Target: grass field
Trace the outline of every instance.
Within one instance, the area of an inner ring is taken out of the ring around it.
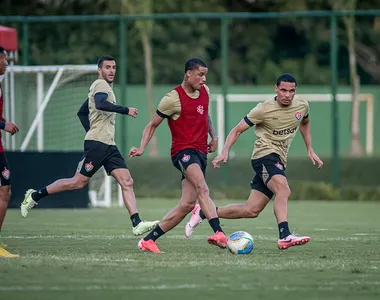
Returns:
[[[165,254],[142,253],[137,248],[138,238],[131,235],[130,221],[126,210],[121,208],[77,210],[55,210],[33,209],[27,219],[22,219],[18,210],[9,210],[0,239],[9,246],[10,251],[21,255],[21,259],[0,259],[0,299],[142,299],[278,299],[380,299],[380,250],[379,203],[327,202],[290,202],[290,226],[300,234],[311,235],[311,243],[301,247],[293,247],[286,251],[279,251],[276,246],[278,235],[271,205],[256,220],[221,220],[227,235],[240,229],[248,232],[255,238],[255,250],[249,255],[234,256],[227,251],[208,245],[205,237],[212,232],[207,223],[202,224],[190,240],[185,240],[183,233],[184,222],[160,239],[160,248]],[[176,201],[151,199],[138,201],[141,216],[146,219],[160,219],[174,205]],[[228,202],[217,202],[220,206]]]

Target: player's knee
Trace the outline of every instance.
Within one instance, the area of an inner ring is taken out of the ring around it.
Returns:
[[[254,208],[247,207],[245,210],[245,218],[254,218],[258,217],[260,213],[261,212]]]
[[[127,190],[132,189],[133,185],[134,182],[132,178],[131,177],[129,178],[124,178],[119,182],[121,187],[123,190]]]
[[[180,206],[180,210],[184,212],[186,214],[187,214],[193,210],[195,204],[193,203],[181,203]]]
[[[69,189],[71,190],[75,190],[84,188],[88,182],[88,180],[84,180],[80,178],[75,178],[71,181]]]
[[[278,196],[282,198],[287,200],[290,196],[291,195],[291,191],[288,185],[286,184],[287,185],[283,184],[285,185],[281,185],[277,193],[276,192],[276,196]]]
[[[0,197],[2,201],[9,202],[9,201],[11,197],[11,190],[9,186],[3,186],[5,187],[1,189],[0,193]]]

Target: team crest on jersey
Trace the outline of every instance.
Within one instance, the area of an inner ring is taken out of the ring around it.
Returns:
[[[197,108],[197,112],[201,114],[202,116],[204,112],[204,107],[201,105],[200,104]]]
[[[297,120],[300,120],[302,115],[300,112],[296,112],[295,117]]]
[[[90,172],[94,167],[92,163],[93,162],[88,162],[90,163],[85,164],[85,170],[88,172]]]
[[[278,161],[275,165],[278,169],[283,170],[283,165],[279,162]]]
[[[10,177],[10,171],[6,168],[5,167],[3,172],[2,170],[2,175],[5,180],[8,180]]]
[[[181,160],[186,163],[187,162],[190,160],[190,155],[188,155],[184,154],[183,158]]]

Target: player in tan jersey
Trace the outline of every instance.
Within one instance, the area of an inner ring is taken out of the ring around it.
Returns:
[[[107,174],[113,176],[122,188],[122,194],[125,205],[129,212],[132,224],[132,230],[135,235],[140,235],[154,228],[159,222],[141,221],[140,217],[137,211],[135,196],[133,190],[133,180],[124,159],[115,144],[115,121],[116,113],[136,117],[138,112],[136,108],[132,108],[116,105],[116,98],[112,89],[112,85],[116,71],[116,66],[114,58],[110,56],[102,56],[98,61],[98,71],[99,77],[91,86],[87,99],[79,110],[78,115],[83,126],[87,132],[84,143],[84,155],[78,166],[76,174],[71,178],[58,180],[48,186],[36,191],[32,189],[28,190],[21,206],[21,213],[23,217],[27,216],[30,209],[34,207],[40,199],[48,195],[65,191],[80,189],[87,185],[91,177],[102,167],[106,170]]]
[[[311,238],[306,236],[300,237],[291,234],[288,224],[288,202],[291,192],[284,171],[286,167],[288,151],[298,129],[300,130],[308,152],[309,157],[313,164],[318,164],[318,170],[323,166],[323,161],[313,152],[311,139],[309,117],[309,106],[306,100],[296,96],[296,80],[291,74],[283,74],[278,78],[275,88],[277,96],[257,105],[237,126],[232,129],[227,138],[222,152],[213,161],[214,168],[219,168],[219,162],[227,163],[229,150],[243,132],[255,125],[255,133],[257,138],[252,156],[252,166],[256,173],[251,183],[252,190],[246,204],[233,204],[218,208],[218,217],[230,219],[245,218],[256,218],[275,194],[274,207],[274,212],[277,219],[280,237],[278,243],[278,249],[286,249],[292,246],[306,244]],[[195,228],[204,219],[202,210],[192,215],[189,223]]]

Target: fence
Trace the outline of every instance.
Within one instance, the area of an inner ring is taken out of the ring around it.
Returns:
[[[24,66],[36,63],[35,58],[31,61],[30,56],[31,50],[37,43],[44,43],[44,37],[39,37],[31,40],[30,36],[40,26],[55,24],[51,29],[55,34],[59,33],[60,26],[76,24],[75,26],[91,27],[100,32],[107,32],[112,31],[117,32],[110,45],[118,45],[118,83],[120,87],[118,98],[123,105],[127,105],[131,102],[127,92],[127,83],[134,80],[132,68],[136,65],[134,60],[129,60],[127,53],[134,51],[134,45],[129,45],[131,33],[129,23],[139,20],[150,20],[163,23],[169,20],[181,23],[191,20],[209,20],[209,30],[219,30],[220,39],[216,48],[210,48],[209,52],[220,51],[219,60],[215,67],[215,72],[219,72],[220,77],[211,72],[212,78],[219,79],[220,91],[224,101],[224,116],[225,132],[230,131],[229,112],[229,104],[227,97],[231,90],[230,77],[231,71],[238,72],[230,63],[231,42],[236,40],[230,35],[231,27],[241,26],[244,30],[244,20],[253,19],[265,26],[270,20],[294,20],[305,19],[328,20],[329,24],[328,40],[329,40],[328,57],[330,68],[330,85],[329,92],[331,96],[331,129],[332,181],[335,186],[339,186],[340,158],[340,135],[339,108],[337,100],[338,86],[339,39],[338,34],[339,29],[338,22],[340,17],[351,16],[370,18],[380,15],[380,10],[369,10],[367,11],[319,11],[272,13],[231,13],[219,14],[215,13],[136,15],[49,16],[43,17],[1,16],[0,22],[9,26],[16,27],[21,33],[21,61]],[[122,150],[125,154],[130,145],[126,135],[127,118],[122,118],[118,128],[118,135],[117,139]],[[188,49],[183,50],[179,49],[171,50],[169,48],[164,51],[180,51],[189,52]],[[251,41],[255,33],[246,31],[245,35],[251,35]],[[68,43],[62,36],[62,43]],[[89,61],[82,61],[81,63],[89,63]],[[297,41],[287,41],[293,43]],[[282,69],[287,69],[284,65]]]

